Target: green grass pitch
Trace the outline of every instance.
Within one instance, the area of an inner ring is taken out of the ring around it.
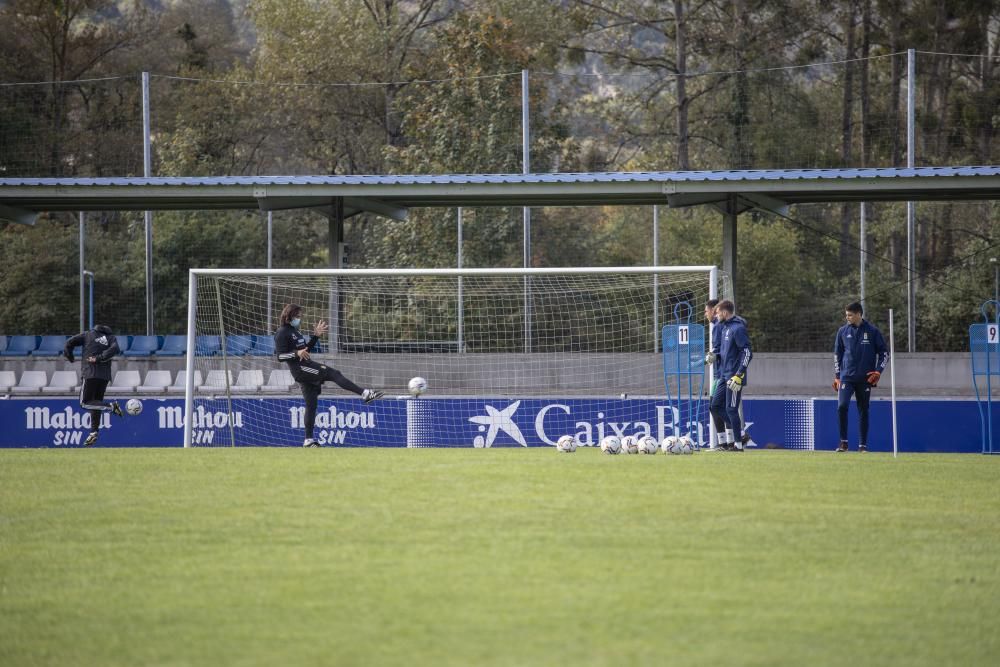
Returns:
[[[1000,458],[975,455],[890,455],[767,451],[680,457],[605,456],[590,448],[567,456],[551,450],[120,449],[0,451],[0,665],[995,665],[1000,656]]]

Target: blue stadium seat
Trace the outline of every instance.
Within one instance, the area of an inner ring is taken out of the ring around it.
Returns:
[[[123,352],[124,356],[149,356],[153,354],[160,348],[162,340],[160,336],[154,335],[139,335],[132,336],[128,348]]]
[[[39,337],[28,335],[16,335],[9,337],[6,349],[0,352],[0,355],[7,356],[27,356],[38,347]]]
[[[62,356],[65,344],[69,336],[57,335],[46,335],[40,337],[39,343],[36,349],[32,352],[32,356]]]
[[[226,354],[229,356],[241,356],[249,353],[252,349],[254,345],[254,338],[250,335],[228,335],[226,338]]]
[[[196,347],[195,352],[196,356],[211,356],[221,352],[221,343],[220,336],[210,335],[201,335],[196,337]]]
[[[187,346],[187,337],[184,335],[164,335],[162,345],[156,353],[157,356],[182,356],[186,354]]]
[[[255,343],[253,348],[250,353],[254,356],[274,356],[274,344],[273,337],[269,335],[258,335],[254,337],[255,339]]]
[[[1,353],[5,350],[7,346],[8,336],[4,335],[0,335],[0,353]]]

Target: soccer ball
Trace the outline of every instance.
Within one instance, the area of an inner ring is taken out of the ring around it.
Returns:
[[[603,453],[611,455],[618,455],[621,451],[621,440],[616,436],[610,435],[612,436],[607,436],[601,440],[600,448]]]
[[[408,389],[411,395],[417,397],[424,393],[428,388],[428,382],[423,378],[418,376],[411,379],[408,384]]]
[[[638,439],[638,450],[640,454],[648,454],[655,455],[659,448],[655,438],[648,436],[644,436]]]
[[[138,415],[142,412],[143,408],[142,402],[138,399],[132,398],[127,401],[126,406],[126,412],[130,415],[134,416]]]
[[[694,448],[694,444],[692,439],[688,436],[682,436],[679,440],[678,448],[680,454],[693,454]]]
[[[661,449],[666,454],[678,454],[679,440],[678,436],[666,436],[661,443]]]
[[[564,453],[571,453],[576,451],[577,447],[577,439],[572,435],[563,435],[557,440],[556,447],[557,451]]]
[[[639,454],[639,448],[637,439],[633,436],[625,436],[620,440],[621,444],[621,449],[624,454]]]

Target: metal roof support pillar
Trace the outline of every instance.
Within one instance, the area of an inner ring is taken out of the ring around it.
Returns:
[[[79,239],[78,243],[79,249],[79,276],[80,280],[79,297],[79,331],[85,331],[85,285],[86,277],[84,273],[85,269],[85,215],[83,211],[78,212],[79,231]]]
[[[652,287],[653,291],[653,353],[659,352],[660,347],[659,298],[658,287],[659,275],[654,274]],[[652,242],[653,247],[652,264],[655,268],[659,266],[659,213],[657,205],[653,205],[652,210],[653,217]]]
[[[267,238],[266,261],[266,267],[272,270],[273,250],[273,211],[268,211],[266,217],[266,234]],[[271,322],[274,316],[273,305],[273,291],[272,278],[268,276],[267,297],[267,321]],[[269,326],[267,333],[269,333],[273,330],[275,331],[280,324],[275,317],[275,322],[272,330]]]
[[[329,267],[335,269],[343,268],[344,258],[344,203],[342,197],[335,197],[332,202],[331,213],[328,219],[328,247]],[[330,354],[336,354],[339,350],[340,310],[339,285],[340,279],[334,276],[329,287],[329,301],[328,305],[329,321],[328,344]]]
[[[859,267],[860,289],[860,300],[863,312],[867,315],[866,288],[866,266],[867,244],[867,210],[865,202],[861,202],[859,207],[860,217],[860,258]]]
[[[738,209],[738,197],[734,194],[730,194],[728,200],[723,218],[722,233],[722,269],[729,275],[732,292],[732,298],[739,312],[737,265],[737,231]]]

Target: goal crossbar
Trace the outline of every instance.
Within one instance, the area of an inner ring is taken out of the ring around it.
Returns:
[[[390,276],[515,276],[552,275],[647,274],[704,272],[711,274],[710,280],[715,284],[717,267],[713,265],[690,265],[692,266],[602,267],[577,267],[555,268],[551,267],[531,268],[439,268],[423,269],[413,268],[391,269],[227,269],[223,268],[209,269],[189,269],[190,277],[201,275],[250,276]]]

